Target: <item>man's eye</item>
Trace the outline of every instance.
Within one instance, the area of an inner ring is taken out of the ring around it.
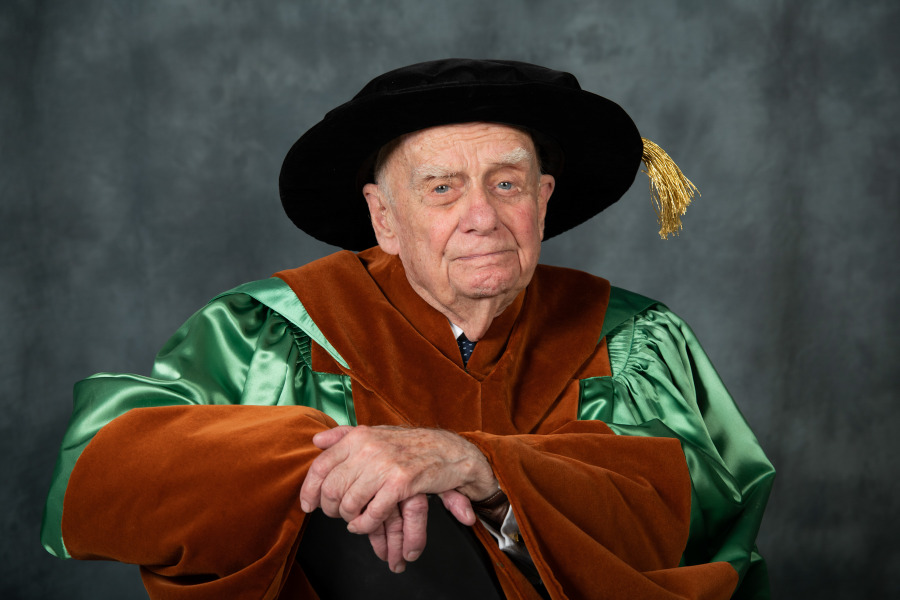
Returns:
[[[506,181],[498,183],[498,187],[502,190],[512,190],[514,186],[511,182]]]
[[[450,191],[450,186],[445,184],[440,184],[442,185],[439,185],[434,188],[434,192],[439,194],[443,194],[449,191]]]

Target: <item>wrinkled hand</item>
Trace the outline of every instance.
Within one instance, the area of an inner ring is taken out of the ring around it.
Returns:
[[[312,442],[324,451],[312,464],[300,492],[301,506],[306,513],[320,507],[329,517],[340,517],[348,522],[348,530],[354,533],[367,534],[377,555],[388,562],[392,571],[402,572],[406,561],[416,560],[425,547],[427,518],[427,493],[439,493],[445,506],[462,524],[471,525],[476,521],[469,501],[487,498],[499,488],[486,459],[476,447],[460,436],[448,431],[381,426],[375,427],[355,427],[343,426],[317,434]]]
[[[401,501],[385,522],[369,535],[369,540],[376,555],[382,560],[386,561],[393,572],[399,573],[404,571],[407,561],[412,562],[420,556],[426,544],[428,501],[426,495],[420,494],[407,500]],[[470,527],[476,521],[467,498],[454,490],[441,495],[444,506],[459,520]]]

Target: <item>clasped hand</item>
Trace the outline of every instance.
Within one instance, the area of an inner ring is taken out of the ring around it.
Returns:
[[[387,561],[392,572],[403,572],[406,562],[417,559],[425,548],[428,503],[425,494],[438,494],[446,508],[463,524],[472,526],[476,520],[469,501],[485,499],[500,488],[488,462],[478,448],[457,434],[445,430],[383,426],[341,426],[318,434],[311,441],[324,451],[313,461],[300,492],[301,508],[308,513],[320,507],[327,516],[345,519],[349,532],[368,535],[376,556]]]

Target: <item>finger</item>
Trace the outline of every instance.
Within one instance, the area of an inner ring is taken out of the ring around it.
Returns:
[[[321,485],[336,466],[345,461],[349,454],[349,450],[341,445],[336,445],[322,452],[311,464],[300,490],[301,509],[308,513],[315,509],[320,503]]]
[[[329,448],[338,442],[354,429],[354,427],[345,425],[344,426],[340,426],[320,432],[313,436],[312,441],[315,446],[324,450]]]
[[[384,527],[387,549],[388,565],[391,571],[395,573],[401,573],[405,571],[406,565],[402,555],[403,547],[403,521],[398,508],[395,504],[394,510],[384,522]]]
[[[402,541],[403,545],[402,554],[406,561],[411,562],[415,560],[420,556],[426,545],[428,509],[428,498],[423,494],[419,494],[400,503],[400,513],[402,518],[403,532]]]
[[[377,557],[383,561],[387,561],[388,557],[387,546],[387,540],[384,527],[383,526],[374,532],[368,535],[370,543]]]
[[[383,483],[381,479],[373,476],[371,470],[362,473],[354,472],[359,477],[353,481],[346,481],[346,486],[343,490],[337,508],[339,516],[347,522],[350,523],[366,510]],[[322,497],[324,501],[330,477],[323,486]],[[340,467],[332,471],[332,476],[338,473]],[[369,532],[360,530],[355,533],[367,533]],[[388,506],[388,515],[393,509]]]
[[[319,496],[319,505],[322,511],[330,517],[337,518],[344,518],[341,508],[342,504],[345,500],[348,490],[352,487],[354,482],[348,478],[353,476],[352,470],[346,468],[344,464],[338,464],[328,475],[321,484]]]
[[[471,506],[471,502],[466,496],[455,490],[450,490],[439,494],[445,508],[461,523],[468,526],[472,526],[476,522],[476,518]]]
[[[363,512],[349,522],[348,526],[348,530],[354,533],[367,534],[374,531],[391,516],[399,503],[403,498],[399,497],[393,492],[386,487],[382,487],[368,503]]]

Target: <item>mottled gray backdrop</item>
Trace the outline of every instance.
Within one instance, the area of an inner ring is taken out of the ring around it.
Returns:
[[[642,134],[666,148],[703,193],[687,217],[681,238],[659,242],[643,174],[624,200],[593,221],[545,245],[544,262],[586,269],[627,288],[661,299],[693,325],[780,473],[758,542],[770,565],[776,598],[881,598],[900,592],[898,448],[898,255],[900,2],[884,1],[473,1],[432,2],[113,0],[50,1],[3,0],[0,10],[0,390],[0,504],[0,598],[126,599],[144,597],[136,567],[57,560],[40,549],[38,527],[57,449],[70,414],[72,382],[98,371],[147,372],[154,354],[171,332],[209,297],[240,283],[307,262],[334,250],[299,233],[281,213],[276,182],[282,158],[295,138],[372,77],[388,69],[422,60],[452,56],[520,59],[574,72],[584,87],[616,100],[633,116]]]

